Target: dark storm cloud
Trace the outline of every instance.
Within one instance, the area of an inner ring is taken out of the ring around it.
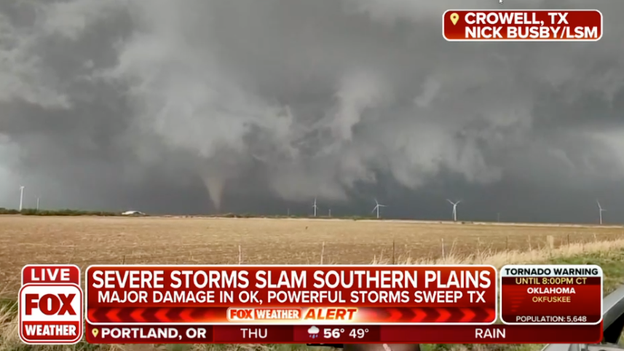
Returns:
[[[0,4],[0,198],[5,206],[15,207],[20,183],[47,200],[50,206],[137,208],[162,212],[238,211],[272,213],[308,212],[310,199],[317,197],[337,213],[369,213],[373,196],[383,198],[389,217],[447,218],[446,197],[465,199],[461,213],[472,219],[490,219],[502,210],[508,220],[594,221],[594,199],[599,197],[612,208],[612,220],[624,218],[624,201],[617,196],[618,183],[624,180],[624,48],[621,44],[624,27],[617,18],[624,4],[607,0],[592,3],[606,15],[604,39],[595,43],[448,43],[440,36],[441,16],[447,8],[541,8],[545,2],[508,0],[501,5],[492,0],[452,1],[376,0],[217,0],[151,1],[112,0],[22,1]],[[583,1],[548,2],[550,8],[585,8]]]

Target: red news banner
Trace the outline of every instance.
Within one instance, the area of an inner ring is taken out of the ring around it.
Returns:
[[[436,329],[440,325],[472,325],[456,336],[462,338],[474,333],[475,326],[492,324],[496,319],[496,269],[490,266],[91,266],[86,270],[87,340],[92,343],[163,342],[270,342],[274,343],[313,342],[324,340],[342,340],[346,342],[381,341],[389,337],[401,339],[412,332],[401,329],[401,325],[439,325],[428,329],[432,338],[444,336]]]
[[[86,324],[86,338],[89,343],[532,343],[598,343],[602,337],[602,323],[588,325],[581,322],[592,318],[571,318],[581,325],[557,324],[492,325],[495,318],[496,273],[491,266],[345,266],[201,266],[91,266],[87,272],[85,297],[89,319]],[[19,295],[19,335],[26,344],[72,344],[82,339],[83,303],[79,268],[72,265],[27,265],[22,272],[22,288]],[[581,266],[576,270],[561,271],[560,266],[552,266],[554,274],[572,275],[575,283],[580,285],[580,279],[595,277],[595,266]],[[507,311],[505,303],[517,308],[513,290],[503,294],[503,312]],[[509,271],[513,275],[550,274],[539,270]],[[533,287],[529,287],[532,304],[536,297],[542,299]],[[558,281],[550,281],[556,294],[562,293]],[[519,276],[523,280],[517,284],[535,283],[527,277]],[[575,311],[575,316],[594,316],[594,309],[582,315]],[[569,289],[564,294],[574,294]],[[586,301],[596,301],[588,296]]]
[[[442,22],[442,30],[444,38],[448,41],[597,41],[601,39],[603,34],[603,17],[601,12],[597,10],[448,10],[443,15]]]
[[[508,265],[501,268],[501,320],[506,324],[573,325],[600,325],[602,321],[603,307],[603,273],[600,267],[596,265]]]
[[[91,323],[143,323],[278,324],[354,324],[471,323],[491,324],[496,320],[496,269],[489,266],[223,266],[90,266],[86,272],[87,320]]]
[[[90,266],[86,273],[87,324],[86,337],[90,343],[557,343],[596,343],[602,339],[602,325],[559,326],[523,325],[491,325],[496,319],[496,270],[490,266]]]

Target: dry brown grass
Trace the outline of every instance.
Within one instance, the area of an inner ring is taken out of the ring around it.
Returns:
[[[453,253],[444,258],[440,258],[430,261],[424,260],[415,262],[411,261],[398,262],[399,264],[412,263],[435,264],[480,263],[492,264],[498,267],[512,263],[533,263],[554,262],[567,258],[598,253],[607,257],[624,249],[624,239],[619,239],[612,241],[597,241],[585,243],[574,243],[556,248],[547,246],[542,248],[523,251],[514,250],[497,252],[490,255],[486,252],[481,252],[463,257]],[[306,348],[301,345],[230,345],[198,344],[184,346],[180,351],[319,351],[317,350],[328,351],[328,348]],[[18,326],[15,312],[10,310],[8,305],[1,305],[0,310],[0,351],[16,350],[22,345],[19,339],[17,330]],[[536,351],[541,349],[541,345],[471,345],[471,349],[463,345],[453,345],[449,348],[439,349],[430,347],[424,350],[435,351],[494,351],[498,350],[523,351]],[[173,349],[160,345],[98,345],[97,351],[170,351]],[[61,351],[84,350],[77,346],[37,346],[36,350]],[[378,264],[389,263],[386,261],[372,262]],[[92,348],[88,350],[96,350]]]
[[[275,264],[319,264],[322,251],[325,264],[354,263],[364,264],[375,263],[421,264],[486,263],[499,267],[509,263],[534,263],[552,261],[561,258],[599,252],[611,252],[624,249],[624,229],[620,227],[565,226],[431,223],[399,221],[363,221],[303,219],[228,219],[206,218],[104,218],[0,216],[0,295],[14,299],[17,293],[21,266],[30,263],[73,263],[83,267],[92,264],[118,263],[189,264],[239,264],[239,244],[242,249],[242,263]],[[0,350],[15,350],[21,343],[17,335],[17,323],[14,313],[0,307]],[[227,345],[193,345],[189,350],[233,351],[256,350],[270,350],[263,346]],[[103,345],[101,350],[165,350],[153,345]],[[37,347],[42,350],[72,350],[74,347]],[[277,347],[287,351],[295,351],[298,347],[285,345]]]
[[[624,227],[486,224],[438,223],[434,222],[301,219],[287,219],[177,218],[154,217],[140,218],[110,217],[60,217],[0,216],[0,288],[0,296],[15,297],[19,286],[20,268],[27,263],[74,263],[84,268],[91,264],[149,263],[155,264],[238,264],[240,259],[239,246],[242,252],[242,264],[319,264],[323,255],[323,264],[368,264],[372,261],[395,262],[438,260],[444,253],[445,260],[454,260],[458,257],[491,257],[494,253],[512,250],[527,251],[537,248],[566,246],[571,243],[624,239]]]

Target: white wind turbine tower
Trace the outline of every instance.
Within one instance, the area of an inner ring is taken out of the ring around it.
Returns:
[[[315,197],[313,205],[314,214],[312,215],[315,217],[317,217],[317,211],[318,207],[317,204],[317,200]]]
[[[19,207],[19,211],[22,211],[23,207],[23,200],[24,190],[25,186],[20,186],[20,198]]]
[[[372,213],[376,211],[376,218],[379,219],[380,217],[380,208],[383,207],[388,207],[385,205],[381,204],[375,199],[376,206],[375,206],[371,212]]]
[[[463,200],[459,200],[455,202],[454,202],[448,199],[447,200],[453,207],[452,213],[453,217],[453,221],[457,221],[457,205]]]
[[[607,210],[603,208],[602,207],[599,201],[597,199],[596,201],[599,211],[599,222],[601,226],[603,223],[603,217],[602,213]]]

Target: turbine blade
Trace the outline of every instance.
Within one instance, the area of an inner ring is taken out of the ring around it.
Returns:
[[[454,205],[454,204],[450,199],[446,199],[449,203]]]

